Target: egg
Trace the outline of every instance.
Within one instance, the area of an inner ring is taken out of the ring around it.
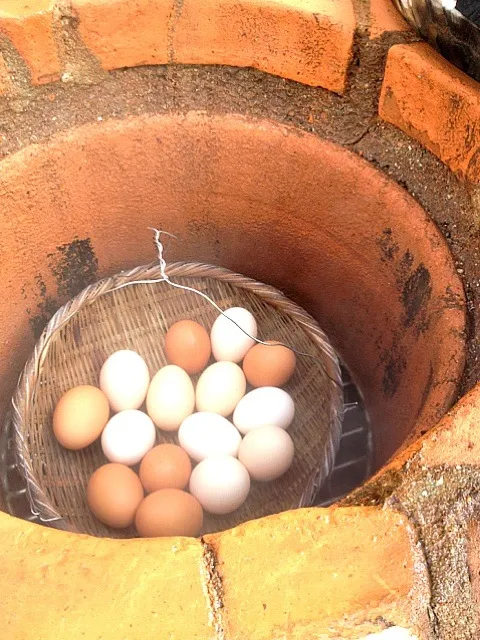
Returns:
[[[211,352],[210,338],[205,328],[198,323],[190,320],[182,320],[171,326],[165,336],[165,352],[169,363],[179,366],[189,374],[196,374],[201,372],[206,366],[210,358]]]
[[[275,426],[264,426],[252,430],[247,433],[241,443],[238,456],[239,460],[244,464],[252,479],[263,482],[275,480],[284,474],[291,466],[294,456],[294,444],[289,434],[282,428]]]
[[[240,400],[244,396],[246,389],[246,381],[244,373],[240,367],[232,362],[218,362],[211,365],[203,372],[198,381],[196,391],[196,406],[198,411],[203,412],[213,412],[225,417],[232,413]]]
[[[146,491],[150,493],[161,489],[168,488],[184,489],[188,484],[191,473],[191,463],[187,453],[179,446],[174,444],[167,443],[156,446],[147,452],[140,465],[139,472],[140,479]]]
[[[243,370],[247,380],[253,387],[262,387],[266,386],[277,387],[283,386],[293,375],[296,365],[296,358],[294,352],[283,345],[275,344],[275,341],[268,341],[269,346],[262,344],[257,344],[250,349],[243,360]]]
[[[108,423],[102,433],[101,442],[103,453],[110,462],[116,462],[131,466],[137,464],[154,445],[156,436],[156,429],[151,419],[144,413],[138,410],[125,410],[113,416]]]
[[[149,371],[146,363],[138,353],[130,350],[121,350],[110,355],[103,365],[100,372],[100,387],[107,397],[114,412],[118,412],[129,409],[137,409],[144,403],[150,379]]]
[[[209,412],[199,412],[191,415],[184,420],[181,425],[178,433],[179,443],[192,459],[198,462],[213,455],[225,454],[236,457],[237,455],[241,440],[241,435],[231,422],[220,415]]]
[[[109,419],[110,411],[108,399],[102,391],[96,387],[88,385],[80,385],[69,390],[60,398],[53,415],[53,432],[59,443],[67,449],[78,450],[88,446],[99,437]]]
[[[206,458],[195,467],[191,475],[189,488],[192,495],[196,497],[205,510],[213,514],[221,515],[231,513],[242,505],[247,498],[250,488],[250,476],[244,465],[234,457],[222,455]]]
[[[233,415],[233,423],[242,434],[245,434],[252,429],[264,426],[273,425],[285,429],[289,427],[294,417],[295,410],[294,403],[290,395],[284,390],[274,387],[262,387],[249,392],[241,399],[236,408]]]
[[[167,365],[158,371],[152,379],[147,395],[146,403],[147,411],[157,427],[166,431],[177,431],[183,420],[194,411],[195,403],[195,393],[192,381],[186,372],[176,365]]]
[[[246,309],[239,307],[234,307],[227,310],[215,320],[211,330],[211,342],[213,355],[217,361],[229,361],[237,363],[241,361],[249,350],[256,342],[252,339],[257,337],[257,324],[253,315]],[[252,338],[246,335],[239,327],[246,331]]]
[[[110,463],[102,466],[93,473],[88,483],[87,490],[87,502],[92,512],[99,521],[113,528],[126,528],[134,522],[135,514],[144,496],[143,488],[139,478],[130,468],[122,464]]]
[[[200,532],[203,525],[203,513],[201,505],[195,497],[179,489],[169,488],[160,490],[150,494],[140,503],[135,518],[135,526],[140,536],[145,537],[180,536],[197,536]]]

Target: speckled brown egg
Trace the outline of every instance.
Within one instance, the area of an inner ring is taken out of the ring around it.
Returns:
[[[110,412],[109,403],[105,394],[96,387],[88,385],[82,385],[73,388],[66,392],[58,402],[53,415],[53,431],[60,444],[67,449],[76,450],[81,449],[89,445],[99,437],[108,421]]]
[[[174,444],[166,443],[157,445],[146,454],[141,463],[139,471],[140,479],[146,491],[150,493],[161,489],[170,488],[183,489],[187,486],[191,473],[191,462],[189,457],[185,451],[179,446]]]
[[[210,338],[205,328],[198,323],[190,320],[182,320],[172,325],[165,336],[165,351],[169,363],[177,365],[191,375],[199,373],[205,368],[209,360],[211,353],[211,347]]]
[[[296,366],[296,358],[294,353],[289,349],[281,345],[275,344],[275,341],[269,341],[269,346],[262,344],[258,344],[252,347],[245,356],[243,363],[243,371],[248,382],[254,387],[261,387],[265,386],[274,387],[279,387],[285,385],[293,374]]]
[[[117,463],[109,463],[100,467],[92,474],[87,487],[87,502],[93,514],[103,523],[114,528],[126,528],[133,523],[137,509],[144,497],[144,492],[142,484],[136,473],[125,465]]]
[[[198,500],[188,493],[177,489],[163,489],[150,494],[143,500],[138,508],[135,518],[135,525],[140,536],[145,537],[186,536],[196,537],[200,532],[203,524],[203,510]]]

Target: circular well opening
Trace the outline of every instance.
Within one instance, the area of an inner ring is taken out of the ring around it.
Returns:
[[[3,419],[21,369],[35,341],[35,333],[49,312],[89,281],[154,260],[149,226],[176,233],[180,239],[169,247],[168,260],[190,260],[220,265],[277,287],[316,318],[341,355],[363,396],[373,430],[373,470],[377,469],[397,451],[436,423],[453,401],[464,362],[465,305],[462,287],[444,239],[426,213],[402,188],[352,153],[313,136],[266,121],[251,121],[235,116],[211,117],[194,113],[184,116],[150,116],[87,125],[54,138],[49,144],[30,147],[4,160],[0,174],[1,209],[0,214],[4,294],[0,303],[0,322],[3,338],[0,344],[0,411]],[[352,456],[360,445],[353,438],[349,445]]]

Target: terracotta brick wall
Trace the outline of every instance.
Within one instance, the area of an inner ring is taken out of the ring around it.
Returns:
[[[88,69],[82,76],[79,46],[71,46],[77,35],[82,53],[92,55],[103,70],[168,63],[226,65],[255,68],[281,77],[342,94],[345,90],[351,61],[355,54],[355,35],[366,33],[373,40],[392,34],[410,35],[409,28],[388,0],[355,1],[339,0],[261,2],[252,0],[243,2],[194,0],[131,0],[9,0],[0,7],[0,35],[3,52],[0,58],[0,94],[9,97],[20,91],[25,68],[32,86],[63,80],[69,82],[73,68],[79,81],[90,82]],[[426,45],[413,43],[394,46],[389,51],[379,107],[380,117],[403,130],[428,148],[453,170],[476,184],[480,179],[477,121],[480,113],[478,84],[459,72]]]
[[[478,441],[480,387],[476,387],[432,431],[338,507],[288,512],[201,540],[111,541],[71,535],[38,527],[0,513],[0,621],[4,640],[52,640],[61,636],[74,639],[284,640],[403,638],[466,640],[480,637],[477,531],[480,483]],[[408,189],[432,215],[451,241],[471,305],[471,350],[466,388],[478,381],[478,270],[478,249],[473,240],[479,225],[480,139],[480,85],[467,78],[416,37],[387,0],[219,0],[4,0],[0,5],[0,154],[1,158],[87,121],[103,121],[106,101],[110,105],[108,117],[128,116],[158,109],[148,91],[125,98],[121,88],[126,81],[146,87],[145,66],[160,65],[166,87],[182,78],[164,110],[188,110],[197,76],[208,108],[209,68],[202,72],[197,65],[232,67],[221,71],[231,84],[242,81],[253,98],[224,95],[223,111],[250,109],[253,116],[267,113],[292,125],[336,141],[376,164]],[[428,174],[448,185],[455,197],[440,202]],[[239,71],[251,67],[271,78]],[[420,169],[412,174],[409,163],[420,162]]]

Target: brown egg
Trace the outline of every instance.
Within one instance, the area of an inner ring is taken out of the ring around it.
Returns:
[[[243,371],[248,382],[255,387],[271,386],[275,387],[279,387],[285,384],[293,374],[296,366],[296,358],[294,353],[286,347],[280,345],[276,345],[274,340],[268,342],[274,346],[268,346],[261,344],[257,344],[248,351],[243,362]]]
[[[81,449],[89,445],[98,438],[109,419],[110,412],[108,399],[100,389],[89,385],[83,385],[72,388],[63,395],[56,406],[53,416],[53,431],[59,443],[67,449],[76,450]]]
[[[103,523],[114,528],[125,528],[131,525],[134,521],[136,511],[144,496],[143,488],[139,478],[134,471],[125,465],[117,463],[109,463],[100,467],[92,474],[87,487],[87,502],[94,515]]]
[[[206,366],[209,360],[211,353],[211,345],[209,336],[204,327],[194,321],[188,320],[183,320],[172,325],[165,336],[165,351],[169,363],[174,364],[180,367],[190,374],[195,374],[201,372]]]
[[[138,508],[135,518],[135,525],[140,536],[145,537],[184,536],[196,536],[200,533],[203,523],[203,511],[199,502],[192,495],[178,489],[163,489],[150,494],[143,500]]]
[[[189,481],[191,473],[191,462],[189,457],[185,451],[178,445],[166,443],[158,445],[149,451],[142,460],[139,471],[140,479],[146,491],[150,493],[162,489],[169,488],[184,489],[187,485]]]

